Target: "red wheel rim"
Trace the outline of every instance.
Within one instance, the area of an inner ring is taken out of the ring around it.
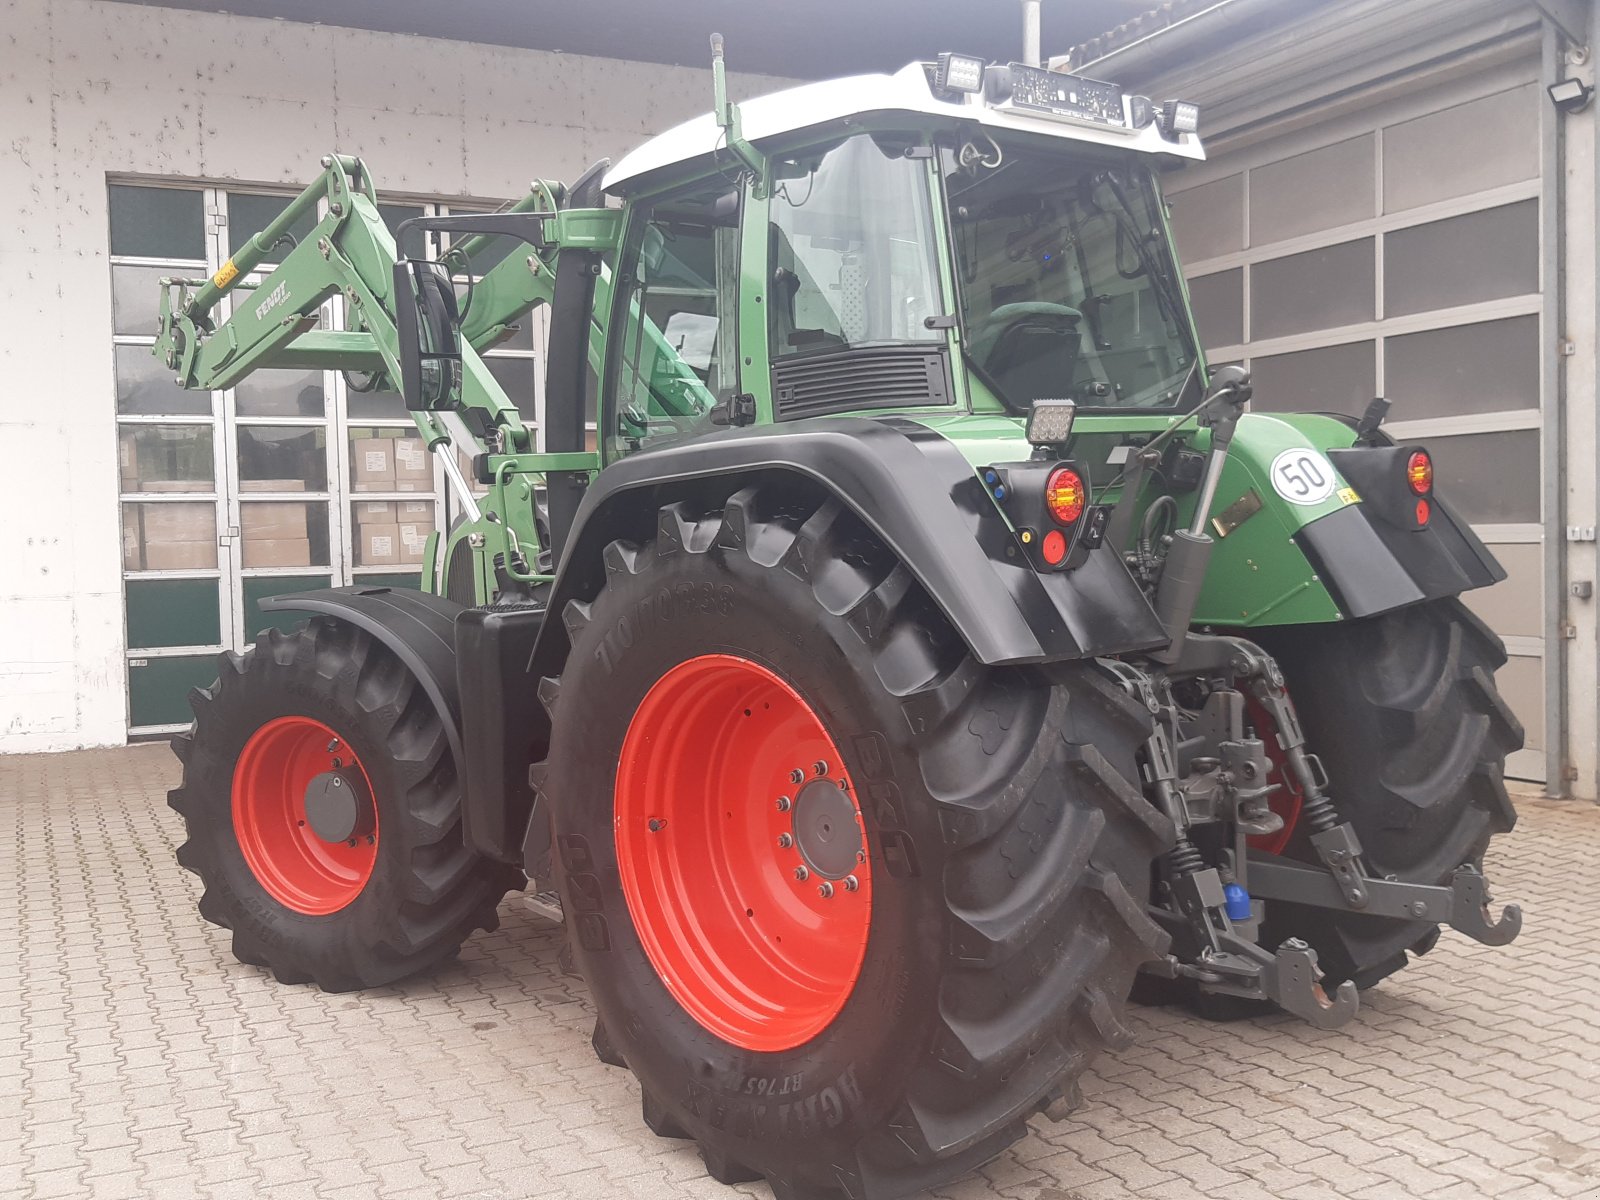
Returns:
[[[812,707],[782,678],[751,660],[715,653],[687,660],[660,677],[640,703],[625,736],[615,785],[615,840],[622,888],[642,945],[663,982],[682,1007],[709,1032],[744,1049],[771,1052],[797,1047],[828,1027],[852,993],[865,955],[871,912],[871,878],[859,805],[841,756]]]
[[[285,716],[262,725],[247,742],[234,769],[232,797],[233,826],[242,854],[256,879],[275,900],[294,911],[310,915],[325,915],[342,909],[357,897],[370,879],[376,862],[379,836],[375,806],[370,805],[370,830],[348,840],[328,841],[316,833],[306,811],[306,789],[317,776],[335,770],[358,773],[368,798],[374,794],[363,765],[341,737],[325,724],[304,716]]]

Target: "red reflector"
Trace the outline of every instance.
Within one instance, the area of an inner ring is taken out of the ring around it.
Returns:
[[[1427,452],[1419,450],[1413,452],[1407,460],[1406,475],[1408,484],[1413,493],[1419,496],[1427,495],[1431,490],[1433,482],[1433,468],[1430,457]]]
[[[1058,467],[1048,476],[1045,489],[1045,500],[1047,509],[1053,520],[1062,525],[1071,525],[1083,515],[1086,499],[1086,490],[1081,476],[1070,467]]]
[[[1046,533],[1041,543],[1041,553],[1046,563],[1050,565],[1057,565],[1065,558],[1067,550],[1067,542],[1065,537],[1059,530],[1052,530]]]
[[[1431,507],[1427,499],[1423,498],[1419,498],[1416,502],[1415,513],[1417,525],[1426,525],[1430,519],[1431,513]]]

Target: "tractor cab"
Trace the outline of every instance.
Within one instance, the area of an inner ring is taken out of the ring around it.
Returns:
[[[605,190],[628,210],[621,247],[602,270],[617,280],[594,324],[612,331],[601,364],[601,439],[606,460],[722,426],[872,412],[1027,414],[1036,400],[1069,400],[1082,409],[1181,411],[1202,397],[1201,359],[1160,196],[1157,173],[1163,165],[1200,156],[1191,106],[1157,106],[1099,82],[1018,65],[981,67],[949,55],[896,73],[808,85],[742,105],[736,140],[714,112],[661,135],[621,160],[605,177]]]

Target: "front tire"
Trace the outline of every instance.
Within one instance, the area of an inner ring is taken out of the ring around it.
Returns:
[[[655,533],[607,547],[605,586],[591,603],[570,602],[563,616],[572,644],[566,676],[543,687],[554,725],[542,792],[552,803],[557,872],[576,957],[597,1006],[596,1051],[639,1076],[646,1122],[660,1134],[696,1138],[711,1175],[727,1183],[765,1177],[779,1196],[892,1198],[941,1184],[1001,1152],[1036,1110],[1070,1108],[1080,1075],[1103,1046],[1125,1044],[1124,1000],[1137,966],[1164,951],[1165,938],[1141,904],[1152,858],[1169,844],[1171,825],[1142,798],[1133,761],[1149,719],[1098,667],[1083,662],[1040,672],[979,667],[921,588],[854,516],[829,499],[747,488],[710,513],[677,503],[661,509]],[[798,817],[806,788],[822,781],[815,819]]]
[[[1279,630],[1261,640],[1282,666],[1310,749],[1320,757],[1331,781],[1330,794],[1361,840],[1369,871],[1428,886],[1444,884],[1463,863],[1480,867],[1491,836],[1511,830],[1516,818],[1502,776],[1506,757],[1522,745],[1523,730],[1494,685],[1493,673],[1507,658],[1499,638],[1458,600],[1446,598],[1355,622]],[[1300,936],[1316,949],[1329,986],[1348,979],[1367,989],[1434,946],[1440,927],[1277,902],[1269,903],[1262,944],[1275,945],[1287,937]],[[1296,829],[1282,853],[1309,862],[1319,862],[1302,829]]]
[[[169,805],[183,816],[188,837],[178,851],[179,864],[199,875],[205,886],[199,909],[206,920],[233,931],[232,950],[240,962],[267,967],[281,983],[310,982],[331,993],[378,986],[418,973],[451,956],[474,930],[497,928],[496,906],[507,890],[521,885],[521,872],[475,855],[463,844],[460,823],[461,784],[439,716],[425,692],[397,657],[368,634],[334,618],[318,617],[292,633],[265,630],[246,654],[223,653],[217,684],[190,694],[196,722],[171,743],[184,768],[180,784],[169,793]],[[332,785],[333,802],[308,801],[309,788]]]

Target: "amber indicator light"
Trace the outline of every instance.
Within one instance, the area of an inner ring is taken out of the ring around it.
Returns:
[[[1424,496],[1430,492],[1433,484],[1433,468],[1430,456],[1424,450],[1412,452],[1407,461],[1406,476],[1409,487],[1415,495]]]
[[[1062,525],[1071,525],[1082,516],[1086,501],[1086,490],[1081,476],[1074,470],[1068,467],[1057,467],[1047,478],[1045,489],[1045,500],[1047,509],[1053,520]]]

